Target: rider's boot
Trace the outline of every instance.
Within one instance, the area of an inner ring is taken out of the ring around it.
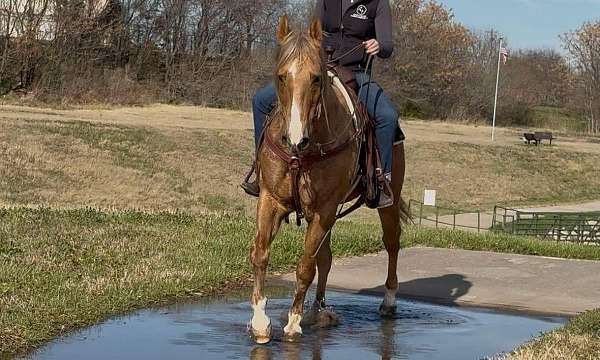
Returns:
[[[258,183],[259,173],[260,172],[256,171],[256,176],[254,181],[250,181],[250,179],[255,171],[256,169],[256,164],[253,164],[251,169],[245,179],[240,186],[241,186],[244,191],[249,195],[256,197],[258,197],[260,193],[260,188]]]
[[[380,209],[389,207],[394,204],[394,198],[393,194],[391,190],[391,175],[385,175],[382,184],[382,188],[380,192],[379,198],[379,202],[377,208]]]

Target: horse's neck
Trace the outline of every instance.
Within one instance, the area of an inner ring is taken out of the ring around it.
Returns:
[[[345,101],[336,90],[333,85],[329,85],[324,89],[323,98],[323,108],[321,112],[320,118],[315,127],[314,131],[318,133],[318,137],[326,141],[331,141],[337,139],[344,139],[344,137],[351,135],[345,133],[351,130],[350,122],[353,120]]]

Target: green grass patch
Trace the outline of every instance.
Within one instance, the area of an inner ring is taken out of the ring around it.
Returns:
[[[564,330],[570,332],[574,334],[583,335],[592,335],[600,338],[600,309],[596,309],[594,310],[588,311],[572,319],[567,325]]]
[[[254,238],[254,221],[249,219],[215,215],[195,216],[173,213],[150,214],[137,212],[105,213],[94,210],[48,210],[15,209],[0,211],[0,355],[16,354],[38,346],[70,329],[91,325],[109,316],[170,301],[193,294],[209,295],[231,283],[236,284],[252,275],[248,260],[249,250]],[[380,233],[372,227],[357,226],[343,222],[336,225],[332,247],[335,257],[357,255],[374,252],[381,249]],[[273,243],[270,271],[287,271],[293,269],[303,249],[302,231],[286,225]]]
[[[553,359],[594,360],[599,358],[600,354],[600,309],[595,309],[583,313],[571,319],[567,325],[560,329],[546,333],[521,347],[505,357],[504,360],[522,360],[545,359]]]

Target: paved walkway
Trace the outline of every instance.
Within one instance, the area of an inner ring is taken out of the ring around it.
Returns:
[[[469,306],[498,308],[552,314],[573,315],[586,310],[600,307],[600,262],[558,259],[541,257],[456,250],[421,248],[410,248],[402,251],[398,269],[400,286],[399,296],[435,302]],[[387,270],[387,253],[381,253],[376,255],[336,260],[330,274],[328,287],[361,293],[384,293],[383,285]],[[277,279],[284,281],[294,281],[295,274],[286,274]]]

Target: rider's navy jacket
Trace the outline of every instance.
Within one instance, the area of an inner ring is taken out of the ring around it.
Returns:
[[[336,58],[352,49],[364,41],[376,38],[380,44],[379,58],[389,58],[393,52],[392,29],[392,18],[389,0],[317,0],[316,14],[321,20],[324,33],[323,47],[332,47],[335,51],[333,57]],[[344,57],[339,61],[341,65],[356,68],[366,66],[367,58],[365,51],[361,48]]]

